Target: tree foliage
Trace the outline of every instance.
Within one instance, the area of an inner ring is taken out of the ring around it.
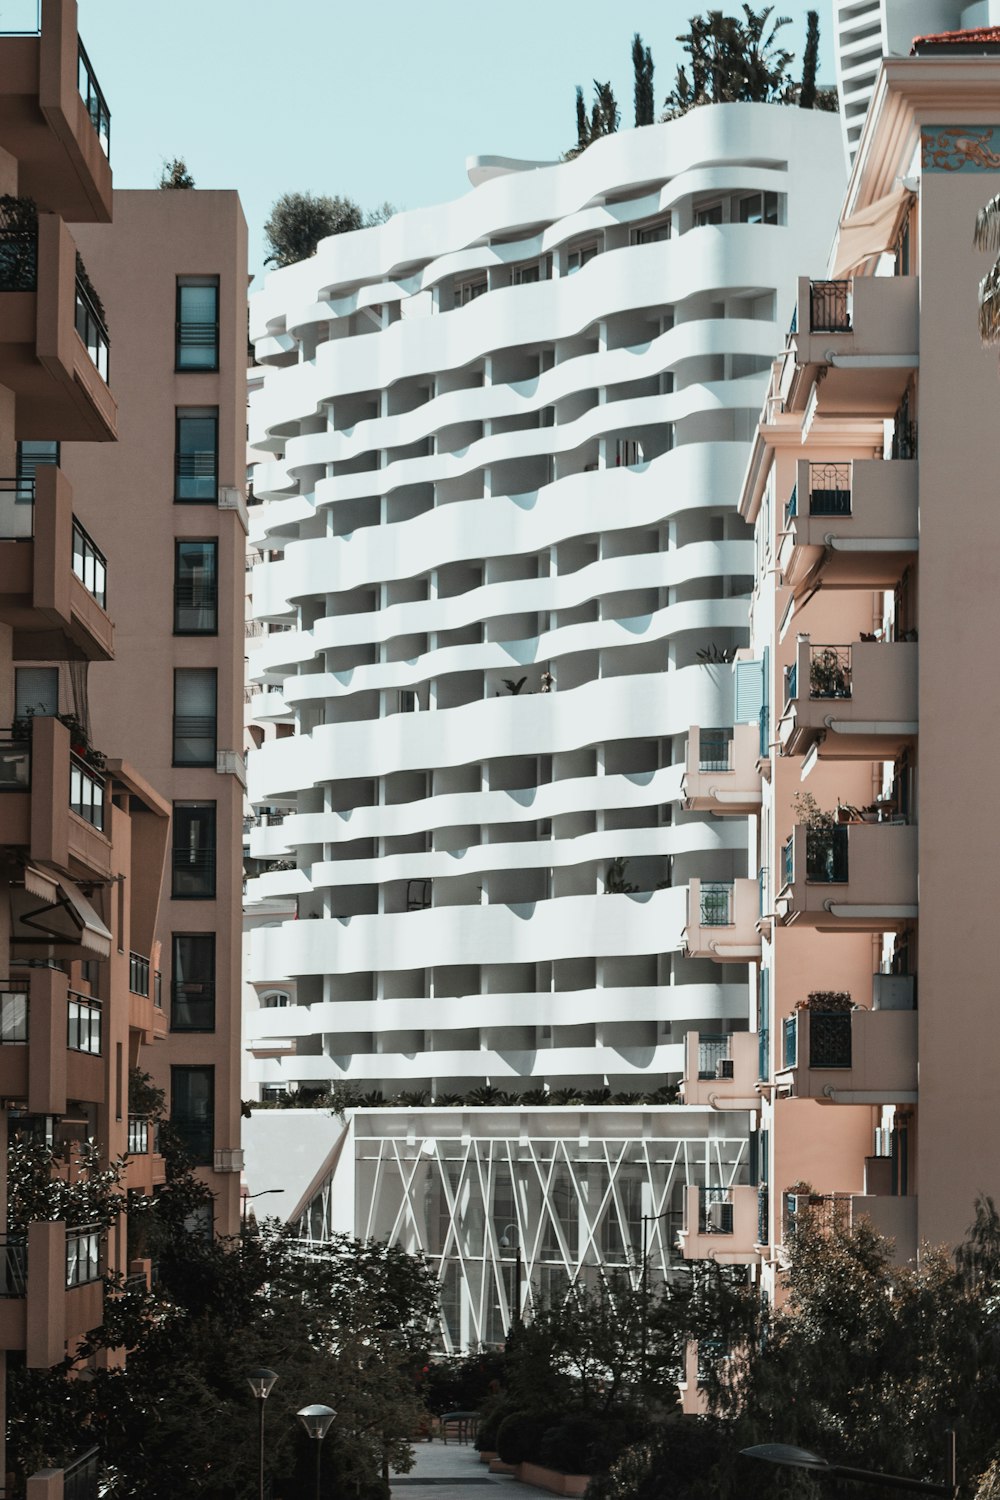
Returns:
[[[264,230],[270,252],[264,263],[285,267],[311,257],[322,239],[364,227],[364,216],[359,204],[347,197],[291,192],[283,195],[273,204]]]
[[[819,47],[819,17],[815,9],[807,12],[807,31],[802,64],[802,77],[797,101],[800,108],[813,109],[816,105],[817,89],[816,85]]]
[[[162,190],[179,190],[194,189],[195,181],[183,158],[176,158],[169,161],[164,160],[160,180],[157,187]]]
[[[565,159],[571,159],[578,155],[596,140],[603,136],[616,133],[620,122],[620,112],[610,83],[593,80],[594,95],[591,110],[588,117],[582,87],[576,86],[576,101],[577,146],[565,154]]]
[[[758,11],[744,2],[742,19],[717,10],[690,19],[689,32],[678,37],[689,57],[689,67],[679,66],[674,87],[665,103],[666,118],[675,118],[703,104],[745,101],[756,102],[787,102],[791,86],[787,71],[795,55],[778,45],[778,32],[790,22],[786,16],[771,20],[774,6],[764,6]]]
[[[644,44],[638,31],[633,37],[632,52],[634,79],[635,127],[650,125],[654,123],[654,68],[651,49]]]

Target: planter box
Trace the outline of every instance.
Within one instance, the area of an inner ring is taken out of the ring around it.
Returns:
[[[479,1450],[479,1462],[483,1464],[490,1464],[497,1459],[497,1455],[495,1451],[485,1450]]]
[[[490,1473],[494,1473],[510,1475],[518,1475],[518,1467],[514,1465],[505,1464],[495,1453],[489,1459],[489,1467]]]
[[[516,1467],[516,1476],[519,1481],[554,1494],[567,1497],[583,1497],[592,1476],[586,1475],[567,1475],[533,1464],[524,1462]]]

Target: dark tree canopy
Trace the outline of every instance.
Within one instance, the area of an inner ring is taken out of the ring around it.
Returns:
[[[638,127],[654,124],[654,87],[653,83],[654,69],[651,49],[645,46],[638,31],[633,37],[632,54],[634,77],[635,124]]]
[[[161,176],[158,187],[164,190],[191,189],[195,188],[195,181],[183,158],[176,158],[169,161],[164,160]]]
[[[816,107],[817,89],[816,85],[819,47],[819,18],[816,10],[810,10],[807,14],[807,34],[803,55],[802,76],[798,100],[799,107],[809,109]]]
[[[321,239],[364,227],[364,216],[358,204],[349,198],[292,192],[282,195],[273,205],[264,229],[270,252],[265,263],[284,267],[312,257]]]

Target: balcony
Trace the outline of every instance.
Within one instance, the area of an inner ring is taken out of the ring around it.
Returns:
[[[108,338],[101,307],[65,223],[53,214],[37,213],[25,199],[17,199],[0,221],[0,382],[16,395],[16,437],[27,440],[110,441],[117,437],[117,407],[108,388]]]
[[[822,1103],[861,1104],[903,1104],[917,1102],[917,1014],[914,1010],[859,1010],[832,1012],[802,1008],[784,1020],[784,1066],[776,1080],[780,1087],[790,1087],[795,1098],[810,1098]]]
[[[114,628],[107,611],[107,565],[102,553],[72,513],[72,493],[67,480],[56,467],[39,467],[34,480],[0,479],[0,621],[13,628],[13,655],[18,661],[84,660],[112,660]]]
[[[107,791],[105,776],[72,749],[70,729],[55,717],[37,716],[18,726],[18,732],[0,740],[0,843],[25,849],[34,860],[84,883],[111,878],[111,842],[104,829]],[[70,924],[90,930],[97,915],[78,891]],[[41,881],[55,892],[59,883],[54,875],[44,875]],[[23,941],[29,941],[32,933],[23,933]],[[107,931],[99,921],[95,930]]]
[[[4,70],[0,93],[0,145],[19,161],[19,190],[71,222],[110,222],[112,217],[112,176],[109,162],[110,114],[93,67],[77,34],[77,6],[74,0],[45,0],[43,26],[37,27],[37,15],[29,18],[21,36],[3,32]]]
[[[758,1188],[750,1185],[737,1185],[727,1188],[702,1188],[690,1186],[685,1189],[684,1227],[678,1232],[679,1245],[684,1260],[713,1260],[722,1264],[745,1265],[756,1263],[759,1257],[756,1250],[758,1221]]]
[[[917,826],[898,823],[858,823],[817,830],[798,824],[783,848],[779,892],[776,898],[776,915],[787,925],[794,922],[828,931],[886,931],[917,917]]]
[[[100,1001],[69,989],[66,973],[52,968],[31,967],[13,977],[0,992],[0,1091],[5,1097],[25,1102],[28,1114],[65,1115],[68,1098],[100,1104],[105,1098],[103,1043],[103,1007]]]
[[[779,540],[778,564],[784,581],[799,596],[820,582],[825,587],[863,589],[892,589],[918,550],[916,462],[901,460],[857,460],[840,463],[815,463],[800,459],[793,494],[786,503],[784,527]]]
[[[138,1189],[148,1196],[152,1194],[154,1188],[165,1181],[165,1165],[163,1157],[159,1150],[158,1126],[144,1116],[130,1114],[128,1120],[127,1147],[127,1186],[130,1191]]]
[[[803,412],[816,394],[819,417],[893,417],[919,359],[919,279],[915,277],[859,277],[850,281],[820,282],[799,278],[795,331],[789,340],[777,388],[786,412]],[[821,370],[824,376],[821,387],[817,384]]]
[[[0,1239],[0,1344],[5,1348],[25,1351],[28,1368],[46,1369],[63,1361],[67,1341],[73,1344],[103,1319],[100,1232],[92,1227],[69,1230],[64,1222],[37,1221],[30,1224],[26,1237],[8,1235]]]
[[[877,1232],[894,1241],[893,1259],[900,1264],[917,1259],[917,1198],[913,1196],[899,1196],[866,1191],[862,1194],[845,1193],[811,1194],[787,1192],[782,1195],[783,1218],[782,1235],[783,1243],[786,1247],[794,1238],[797,1223],[807,1214],[813,1216],[821,1228],[828,1230],[836,1225],[848,1230],[866,1219]]]
[[[755,1087],[758,1075],[758,1037],[752,1032],[736,1032],[724,1037],[689,1031],[684,1038],[685,1057],[684,1075],[681,1081],[681,1097],[684,1104],[707,1106],[721,1110],[758,1108],[760,1100]]]
[[[762,800],[761,781],[758,769],[761,733],[759,725],[742,723],[723,730],[705,729],[693,725],[689,731],[686,766],[682,782],[682,794],[687,811],[707,811],[720,815],[745,815],[759,810]]]
[[[687,923],[683,935],[687,957],[708,957],[718,962],[735,962],[744,963],[761,958],[761,939],[757,927],[760,900],[758,882],[750,879],[715,881],[693,879],[689,882]]]
[[[813,645],[807,635],[798,637],[794,671],[786,673],[786,701],[777,730],[784,754],[802,755],[816,745],[819,758],[834,760],[891,760],[916,737],[918,729],[918,645],[914,642],[859,641],[846,645]]]

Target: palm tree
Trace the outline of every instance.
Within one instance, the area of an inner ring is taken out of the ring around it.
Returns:
[[[1000,195],[996,195],[978,212],[974,234],[974,244],[977,249],[988,251],[996,257],[991,268],[980,283],[978,296],[979,310],[979,329],[982,342],[987,345],[1000,342]]]

